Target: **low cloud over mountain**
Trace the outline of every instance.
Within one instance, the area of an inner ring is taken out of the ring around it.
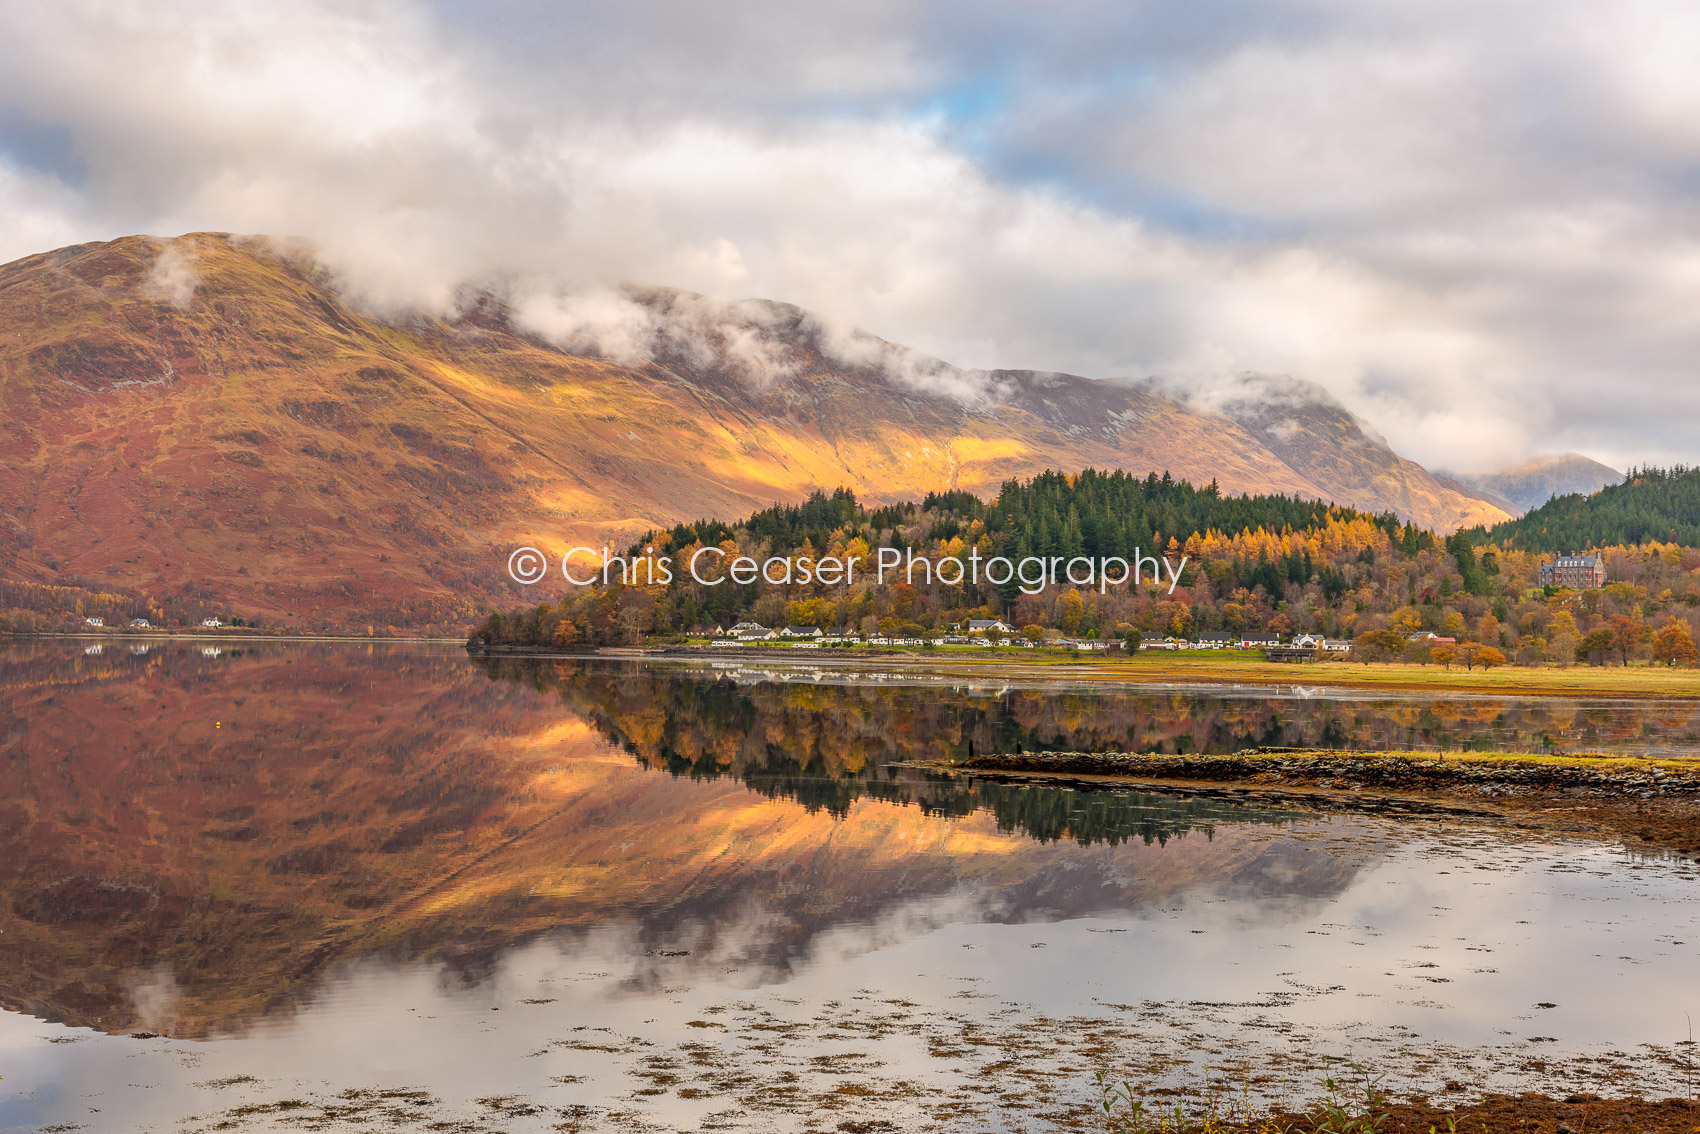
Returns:
[[[122,233],[222,230],[306,235],[359,310],[453,312],[465,281],[503,287],[538,324],[605,324],[610,297],[632,281],[671,284],[722,302],[756,294],[795,303],[838,325],[864,327],[974,370],[1052,367],[1093,375],[1164,374],[1202,383],[1247,371],[1311,379],[1418,460],[1468,470],[1503,468],[1539,451],[1575,447],[1618,463],[1696,458],[1689,423],[1700,413],[1693,273],[1700,233],[1691,173],[1700,136],[1700,11],[1672,0],[1618,4],[1402,1],[1366,6],[1225,0],[1189,5],[1085,1],[1060,7],[943,3],[525,5],[419,0],[124,4],[71,0],[0,10],[0,260]]]
[[[382,319],[350,303],[325,268],[292,243],[205,234],[165,241],[140,236],[30,256],[0,270],[0,407],[11,427],[0,443],[0,575],[41,583],[75,581],[200,597],[294,625],[453,624],[480,598],[514,597],[500,566],[512,546],[619,545],[647,528],[710,516],[736,518],[769,504],[846,484],[874,502],[958,487],[993,496],[1003,480],[1052,468],[1163,471],[1233,492],[1281,492],[1390,511],[1439,530],[1505,518],[1499,509],[1397,455],[1317,387],[1248,376],[1233,397],[1194,398],[1161,382],[1093,380],[1057,372],[966,369],[772,301],[726,303],[657,288],[609,293],[611,318],[550,326],[488,292],[465,290],[449,318],[399,311]]]

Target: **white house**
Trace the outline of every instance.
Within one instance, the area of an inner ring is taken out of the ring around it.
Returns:
[[[85,617],[85,622],[89,627],[100,628],[104,627],[104,620],[99,617]]]
[[[1350,653],[1352,648],[1351,640],[1337,639],[1322,639],[1321,649],[1325,652],[1334,653]]]
[[[1232,648],[1238,644],[1238,640],[1234,635],[1224,632],[1202,632],[1197,635],[1197,640],[1194,648],[1203,649],[1223,649]]]
[[[759,626],[755,629],[738,632],[735,626],[734,631],[739,642],[769,641],[776,639],[779,635],[774,630]]]
[[[136,617],[131,619],[130,626],[137,629],[146,629],[151,628],[151,623],[145,618]]]
[[[1309,633],[1304,633],[1295,637],[1291,643],[1291,647],[1303,649],[1317,649],[1321,648],[1325,640],[1323,636]]]
[[[202,621],[200,625],[204,628],[220,628],[224,623],[217,617],[210,617]]]
[[[1242,637],[1241,644],[1243,648],[1267,648],[1281,645],[1277,635],[1261,635],[1249,634]]]
[[[791,638],[818,639],[824,636],[819,627],[809,626],[786,626],[779,633],[780,637]]]
[[[734,624],[727,632],[728,636],[739,637],[746,633],[759,632],[765,632],[769,629],[757,622],[749,621],[745,621]]]
[[[964,628],[968,633],[978,635],[986,635],[995,632],[1006,634],[1013,634],[1015,629],[1000,619],[972,619],[967,622]]]

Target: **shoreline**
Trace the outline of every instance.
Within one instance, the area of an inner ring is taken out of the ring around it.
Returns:
[[[1632,1093],[1611,1098],[1587,1093],[1561,1096],[1531,1092],[1520,1095],[1490,1094],[1475,1102],[1451,1104],[1417,1096],[1387,1106],[1384,1122],[1376,1127],[1380,1134],[1427,1134],[1432,1131],[1454,1129],[1462,1133],[1468,1127],[1492,1134],[1528,1128],[1544,1131],[1622,1130],[1648,1134],[1689,1134],[1700,1122],[1700,1104],[1695,1097],[1648,1099]],[[1304,1129],[1303,1123],[1314,1123],[1314,1114],[1279,1115],[1274,1121],[1276,1129]]]
[[[1398,663],[1353,664],[1344,660],[1303,664],[1271,662],[1252,656],[1191,656],[1172,654],[1126,658],[1058,652],[1039,657],[966,651],[949,647],[925,652],[911,649],[799,650],[787,646],[765,647],[648,646],[572,648],[498,645],[470,648],[461,637],[445,637],[185,631],[121,631],[0,635],[0,643],[42,641],[135,645],[153,642],[234,643],[290,642],[420,644],[460,646],[472,658],[531,658],[643,660],[696,664],[720,661],[780,664],[852,672],[874,668],[901,668],[947,677],[982,677],[988,674],[1143,685],[1259,686],[1364,692],[1464,694],[1482,696],[1700,701],[1700,671],[1647,666],[1551,668],[1500,667],[1482,671],[1452,671]]]
[[[127,630],[19,634],[15,633],[0,633],[0,643],[38,641],[71,641],[133,644],[158,641],[324,642],[370,643],[374,642],[447,644],[464,646],[465,639],[460,637],[386,636],[318,634],[273,634],[250,631],[244,628],[238,633],[215,631]]]
[[[909,668],[945,676],[980,676],[997,671],[1023,677],[1043,677],[1158,685],[1273,686],[1403,693],[1445,693],[1529,697],[1592,697],[1661,700],[1700,700],[1700,671],[1642,667],[1580,667],[1572,669],[1529,669],[1506,667],[1477,672],[1444,670],[1405,664],[1326,662],[1305,664],[1277,663],[1251,657],[1190,657],[1168,654],[1155,658],[1110,659],[1100,656],[1059,654],[1044,658],[937,651],[799,650],[787,646],[726,648],[680,646],[602,647],[575,650],[526,646],[484,646],[466,651],[472,657],[602,658],[700,663],[721,660],[788,664],[825,669]]]
[[[947,764],[921,765],[938,772],[1016,783],[1069,783],[1094,789],[1136,785],[1226,801],[1408,816],[1489,818],[1562,834],[1621,840],[1632,849],[1657,849],[1700,856],[1700,760],[1643,759],[1630,757],[1408,752],[1370,753],[1306,749],[1252,749],[1226,756],[1182,756],[1073,752],[986,754]]]

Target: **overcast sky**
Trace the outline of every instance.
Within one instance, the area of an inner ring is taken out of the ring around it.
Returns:
[[[0,4],[0,261],[76,241],[209,229],[307,236],[368,304],[444,308],[465,279],[514,279],[568,301],[624,281],[787,300],[969,366],[1062,369],[1097,377],[1161,375],[1200,386],[1243,370],[1296,375],[1324,385],[1410,456],[1439,467],[1493,467],[1572,448],[1615,464],[1700,457],[1700,7],[1689,0],[1312,0],[1092,0],[1074,4],[629,0],[618,3],[216,1],[107,3]]]

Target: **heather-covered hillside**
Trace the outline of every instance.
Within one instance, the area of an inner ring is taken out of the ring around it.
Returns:
[[[1310,394],[1207,411],[1149,385],[1025,371],[967,372],[860,333],[833,348],[816,317],[779,303],[712,304],[661,289],[629,296],[669,328],[642,361],[613,361],[520,329],[497,297],[472,293],[454,318],[367,311],[348,301],[308,255],[266,240],[200,233],[167,242],[141,236],[66,248],[0,266],[0,526],[0,577],[31,591],[7,616],[14,628],[79,624],[77,605],[179,626],[211,612],[288,629],[464,631],[481,604],[518,598],[502,567],[512,546],[619,545],[644,530],[709,515],[735,517],[845,484],[869,501],[894,501],[952,489],[992,494],[1003,480],[1048,469],[1121,468],[1139,475],[1164,470],[1232,492],[1276,492],[1390,511],[1437,530],[1502,517],[1492,505],[1448,487],[1366,434],[1342,408]]]

